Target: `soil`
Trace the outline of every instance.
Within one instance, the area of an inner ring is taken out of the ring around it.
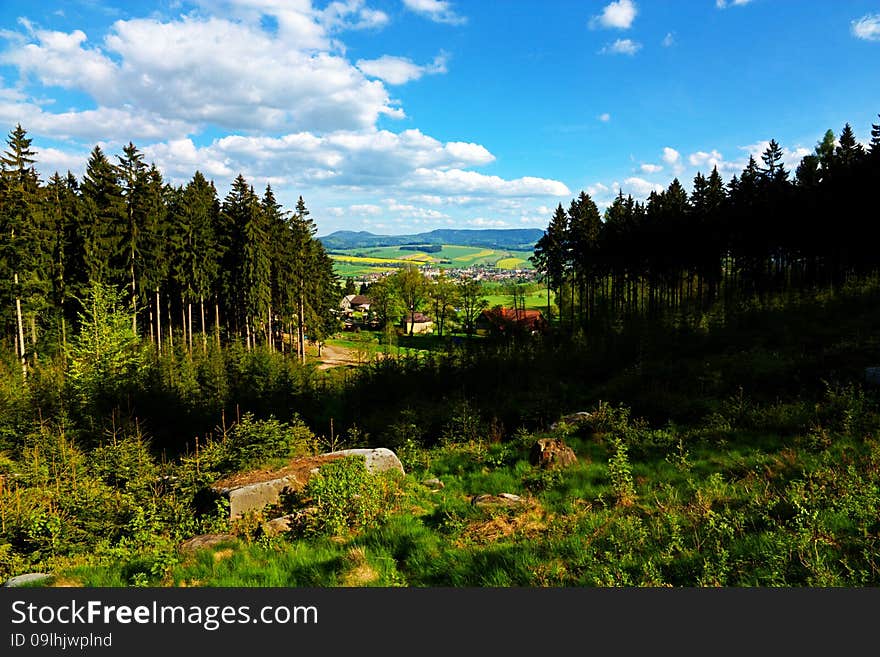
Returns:
[[[213,488],[223,488],[228,489],[273,480],[292,475],[298,481],[303,482],[307,481],[311,470],[341,457],[325,454],[314,456],[297,458],[284,467],[275,469],[265,468],[231,475],[215,483]]]

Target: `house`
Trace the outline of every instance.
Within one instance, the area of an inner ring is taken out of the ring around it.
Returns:
[[[500,306],[483,310],[474,322],[474,326],[478,335],[499,334],[510,334],[516,332],[523,332],[534,335],[544,333],[547,328],[547,323],[541,312],[537,310],[528,310],[507,308]]]
[[[345,315],[355,312],[366,312],[369,310],[371,303],[371,299],[365,295],[357,294],[345,295],[340,303],[340,309],[344,316]]]
[[[409,333],[412,326],[412,334],[433,333],[433,321],[421,312],[408,313],[401,319],[401,326],[404,331]]]

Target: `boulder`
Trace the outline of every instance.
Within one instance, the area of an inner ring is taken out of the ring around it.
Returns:
[[[522,502],[522,498],[517,495],[509,493],[501,493],[496,495],[490,494],[482,494],[474,496],[471,501],[471,504],[478,507],[496,507],[500,506],[505,507],[516,506]]]
[[[39,583],[51,578],[51,574],[35,572],[37,573],[28,573],[12,577],[5,581],[2,587],[19,587]]]
[[[383,448],[365,449],[350,449],[333,452],[326,454],[326,456],[340,458],[348,456],[364,456],[367,471],[374,474],[393,470],[398,472],[402,475],[406,475],[401,462],[397,456],[391,449]]]
[[[185,541],[180,546],[180,551],[189,553],[194,552],[200,549],[211,548],[224,543],[236,542],[237,538],[230,534],[224,534],[205,534],[196,536]]]
[[[562,439],[552,438],[547,438],[536,441],[533,445],[530,452],[530,464],[544,468],[566,467],[577,462],[577,458],[574,452]]]
[[[445,486],[443,482],[438,478],[434,477],[422,481],[422,484],[433,491],[436,491],[444,488]]]
[[[581,411],[563,416],[556,422],[551,425],[550,429],[553,431],[557,430],[563,424],[572,426],[576,426],[592,420],[593,416],[592,412]]]
[[[212,488],[213,493],[228,498],[230,520],[240,518],[249,513],[259,512],[268,506],[278,503],[285,492],[295,492],[304,489],[309,478],[320,470],[321,466],[329,462],[350,456],[358,456],[364,458],[366,470],[373,474],[390,471],[396,471],[405,474],[402,464],[394,452],[385,448],[353,449],[335,451],[315,456],[294,459],[282,468],[275,470],[262,470],[239,474],[217,482]]]

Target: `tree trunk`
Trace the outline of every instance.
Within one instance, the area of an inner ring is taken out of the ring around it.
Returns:
[[[268,321],[267,342],[270,353],[274,353],[274,344],[272,332],[273,329],[272,324],[272,310],[270,302],[268,312]]]
[[[192,348],[193,350],[192,341],[192,303],[188,301],[187,308],[188,334],[188,345],[189,353],[192,354]]]
[[[155,309],[156,311],[156,323],[157,345],[157,352],[161,357],[162,349],[162,342],[161,319],[161,309],[159,288],[157,287],[155,291],[156,301]]]
[[[216,345],[219,349],[220,345],[220,326],[219,303],[218,304],[215,299],[215,337]]]
[[[19,281],[17,272],[14,275],[14,282],[16,290],[16,311],[18,330],[18,350],[21,361],[23,381],[27,379],[27,367],[24,342],[24,333],[22,319],[21,304],[18,286]]]
[[[202,338],[203,353],[207,353],[206,321],[205,323],[205,311],[204,300],[203,295],[200,295],[201,328]]]

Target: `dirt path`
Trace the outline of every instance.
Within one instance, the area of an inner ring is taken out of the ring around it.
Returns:
[[[323,370],[339,366],[355,366],[359,364],[355,350],[337,346],[324,345],[321,350],[321,355],[318,359],[319,363],[317,369]]]

